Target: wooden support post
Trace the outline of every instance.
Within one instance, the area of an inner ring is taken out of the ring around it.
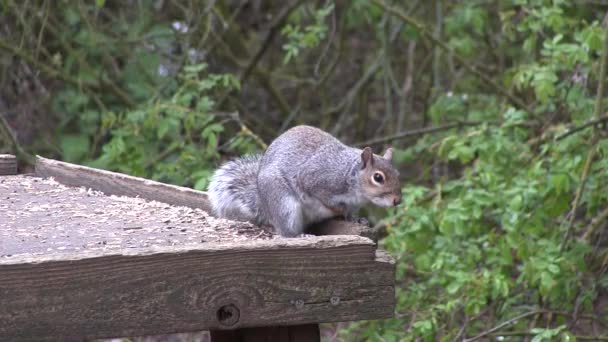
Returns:
[[[308,325],[285,326],[270,327],[248,328],[233,330],[210,330],[211,342],[316,342],[320,341],[320,334],[318,324],[306,324]]]
[[[17,174],[17,160],[15,156],[14,155],[4,154],[0,154],[0,175],[13,175]]]

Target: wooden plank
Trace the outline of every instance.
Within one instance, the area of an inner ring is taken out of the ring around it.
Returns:
[[[129,197],[107,196],[100,192],[88,191],[84,188],[68,187],[49,179],[24,175],[0,176],[0,257],[29,253],[44,255],[74,253],[81,251],[130,249],[151,246],[184,246],[203,242],[210,243],[221,243],[267,239],[273,239],[273,234],[249,223],[236,222],[212,217],[202,209],[170,205],[165,203]]]
[[[366,320],[392,317],[394,308],[394,261],[384,253],[376,250],[372,240],[356,236],[323,236],[297,239],[279,239],[230,244],[202,244],[198,246],[150,248],[139,250],[126,250],[113,254],[106,251],[87,251],[46,256],[19,255],[9,258],[0,258],[0,341],[53,341],[67,339],[149,335],[212,329],[236,329],[250,327],[295,325],[325,322]]]
[[[153,200],[175,205],[199,208],[209,212],[210,206],[206,193],[188,188],[166,184],[142,178],[58,161],[36,156],[35,174],[42,177],[52,177],[60,183],[70,186],[85,187],[100,191],[108,195],[139,197],[149,200]]]
[[[187,188],[157,182],[141,178],[49,159],[37,156],[35,171],[36,175],[43,177],[53,177],[56,181],[69,186],[87,187],[110,195],[138,196],[142,198],[177,205],[203,209],[212,215],[207,193]],[[368,237],[377,242],[376,233],[371,229],[362,225],[337,219],[322,222],[309,228],[310,233],[316,235],[358,235]]]
[[[3,175],[13,175],[17,174],[18,170],[17,166],[17,160],[15,156],[14,155],[4,154],[0,154],[0,176]]]
[[[295,342],[316,342],[320,341],[320,333],[318,324],[306,324],[308,325],[286,326],[248,328],[232,330],[214,330],[210,331],[211,342]]]

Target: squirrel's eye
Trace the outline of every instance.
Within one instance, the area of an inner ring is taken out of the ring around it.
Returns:
[[[373,179],[374,181],[381,184],[384,182],[384,177],[381,173],[377,172],[375,174],[374,172]]]

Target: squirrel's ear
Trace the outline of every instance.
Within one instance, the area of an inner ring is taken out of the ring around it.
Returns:
[[[362,169],[363,169],[369,166],[373,166],[373,152],[371,148],[369,147],[365,147],[362,152],[361,155],[362,160],[363,164]]]
[[[383,156],[383,158],[389,161],[393,161],[392,160],[393,149],[389,147],[385,152]]]

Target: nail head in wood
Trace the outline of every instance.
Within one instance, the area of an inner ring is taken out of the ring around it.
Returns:
[[[17,160],[15,156],[14,155],[6,154],[0,154],[0,175],[13,175],[17,174]]]

